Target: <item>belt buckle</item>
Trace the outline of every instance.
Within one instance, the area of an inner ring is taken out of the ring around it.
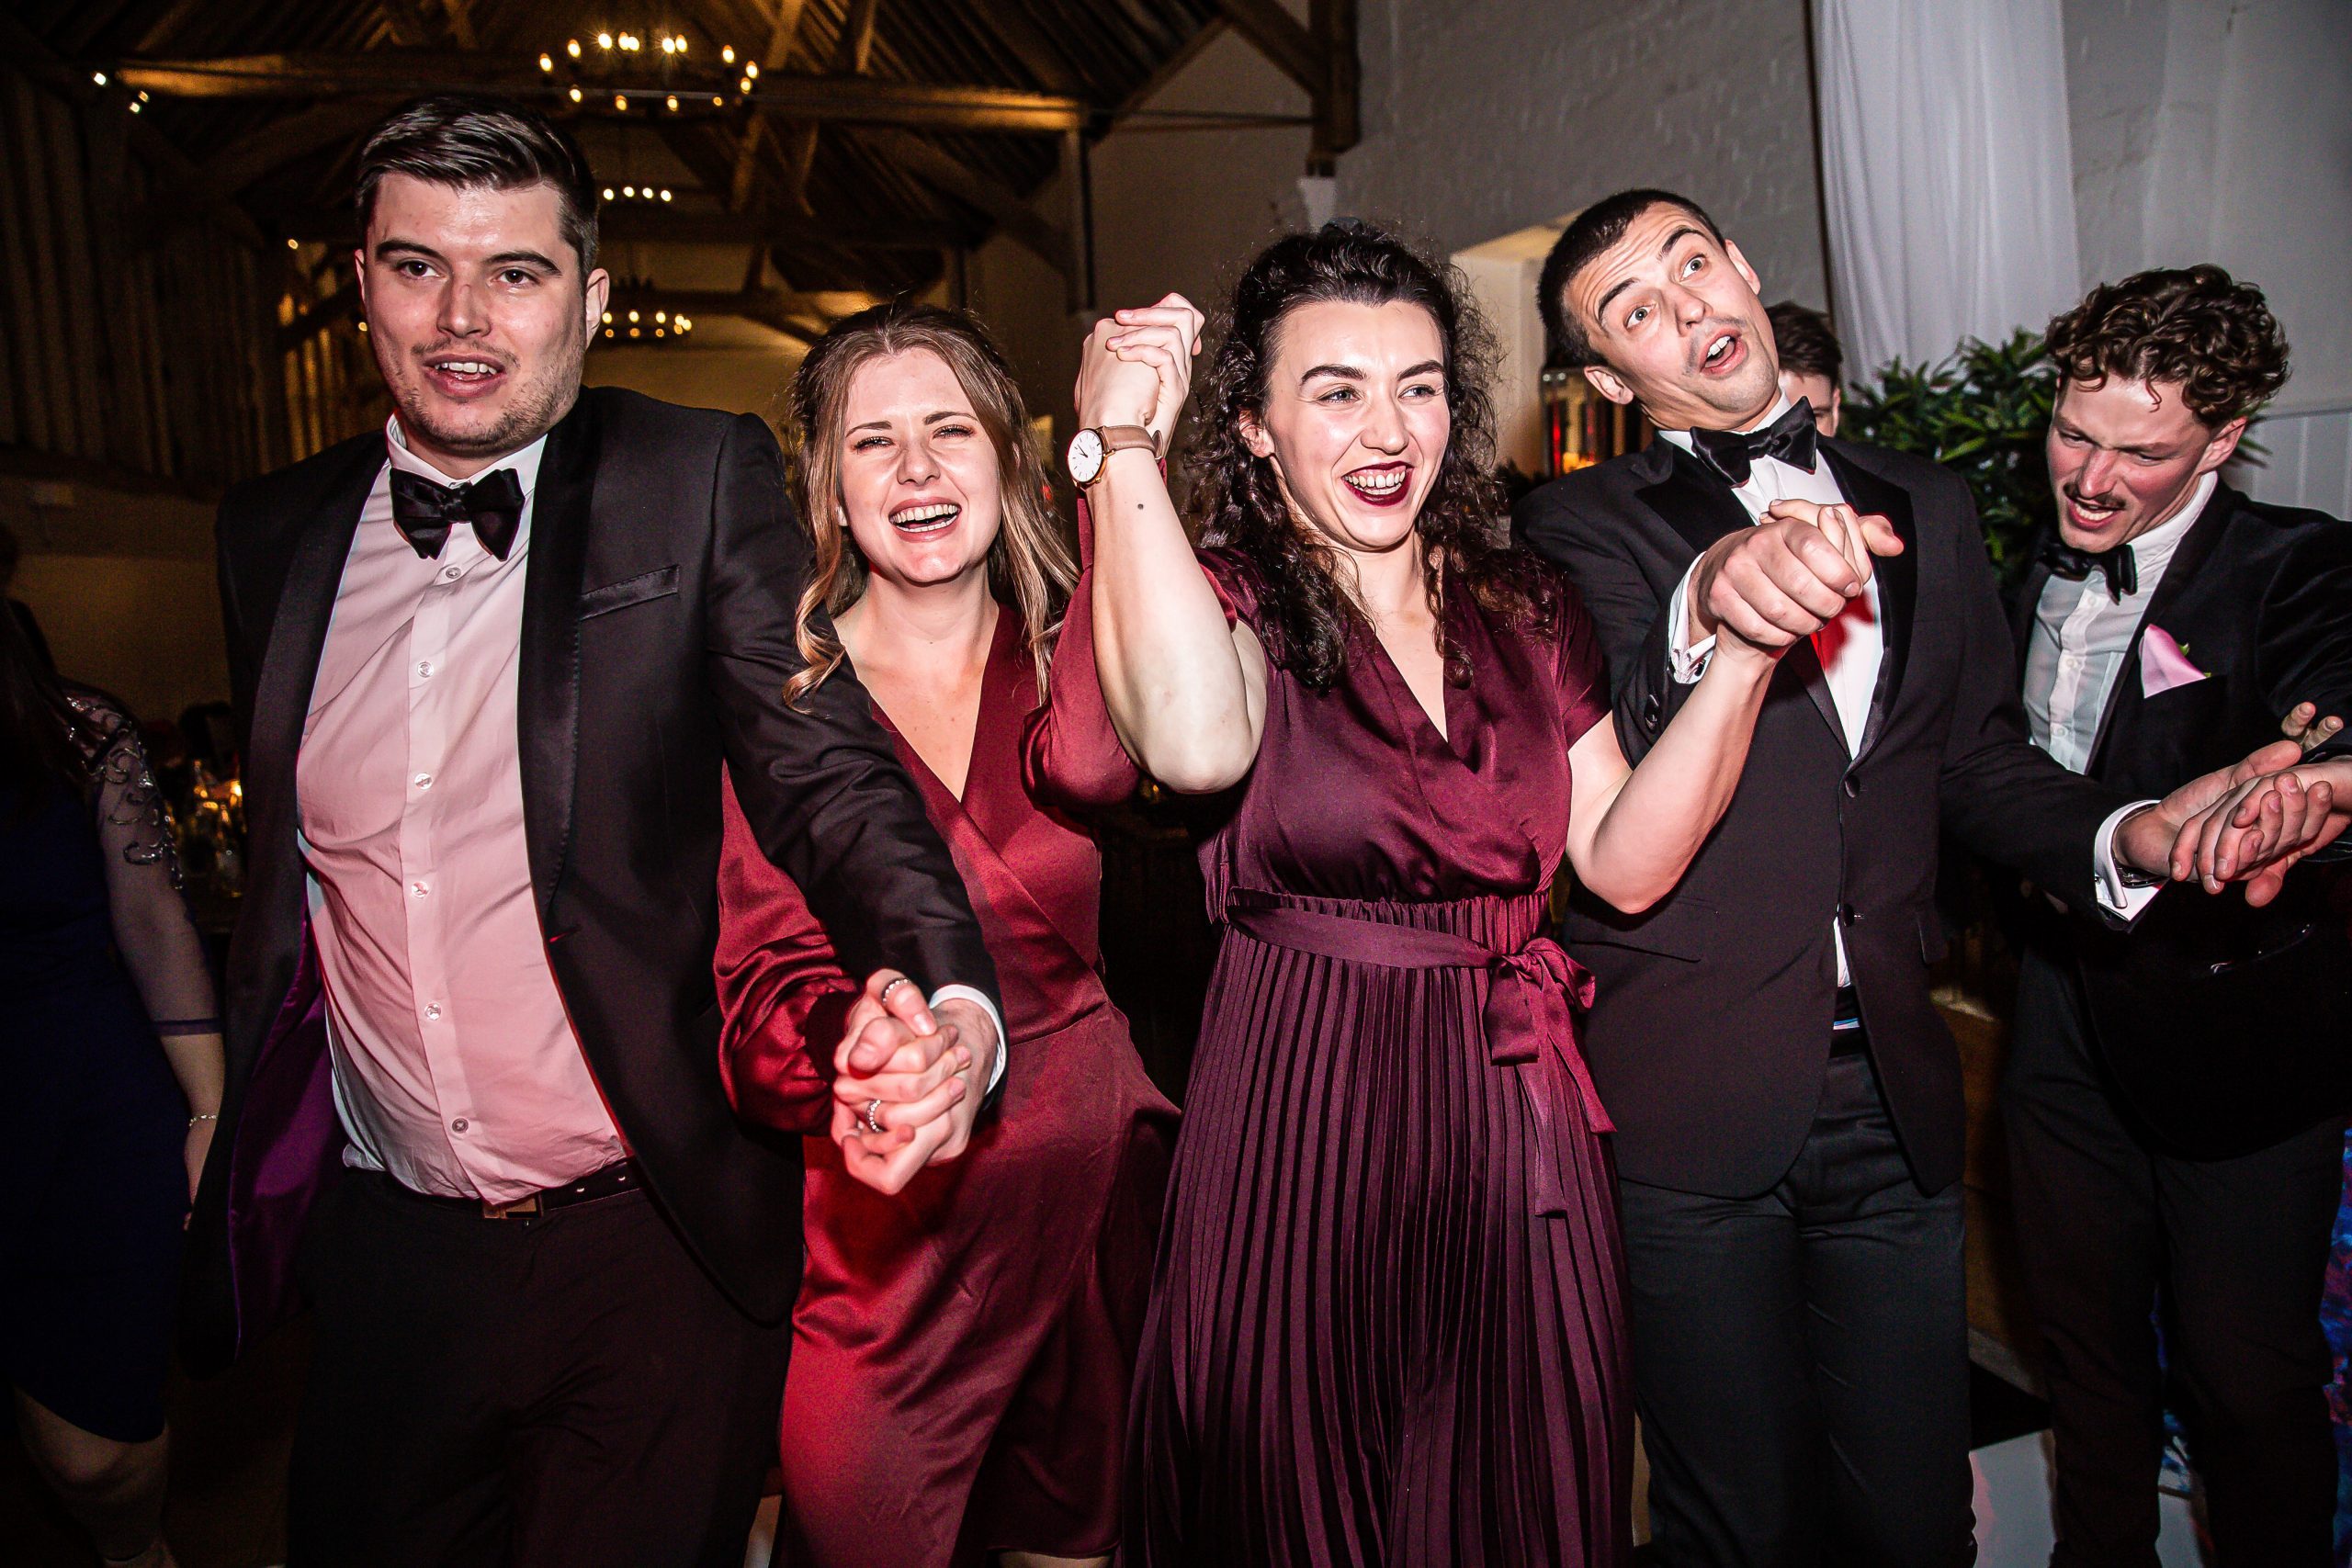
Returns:
[[[530,1217],[539,1215],[542,1212],[541,1194],[534,1193],[526,1197],[506,1204],[493,1204],[485,1200],[481,1205],[482,1217],[491,1220],[504,1220],[514,1217]]]

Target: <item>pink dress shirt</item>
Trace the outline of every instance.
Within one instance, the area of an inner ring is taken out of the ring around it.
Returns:
[[[545,437],[492,466],[514,468],[526,500],[510,557],[498,561],[464,525],[452,528],[437,558],[421,558],[390,520],[390,471],[395,467],[453,483],[405,447],[396,419],[388,423],[389,463],[371,489],[346,558],[310,704],[297,769],[300,842],[309,878],[309,907],[324,981],[335,1104],[348,1139],[347,1165],[382,1170],[414,1191],[504,1203],[578,1178],[627,1154],[573,1032],[547,958],[527,864],[517,738],[518,659],[535,489]]]

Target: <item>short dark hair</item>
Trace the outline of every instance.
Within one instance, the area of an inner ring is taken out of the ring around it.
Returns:
[[[2288,344],[2259,288],[2236,281],[2221,266],[2206,264],[2185,269],[2154,269],[2094,288],[2077,307],[2052,320],[2045,336],[2046,351],[2068,381],[2099,382],[2113,375],[2127,379],[2181,383],[2184,403],[2211,429],[2255,412],[2284,386],[2290,375]]]
[[[1538,285],[1539,303],[1551,361],[1574,368],[1600,364],[1582,324],[1576,321],[1565,295],[1572,280],[1588,264],[1621,239],[1633,222],[1656,205],[1670,205],[1688,212],[1720,246],[1724,241],[1719,227],[1697,203],[1678,194],[1653,188],[1636,188],[1618,192],[1587,207],[1573,219],[1547,255]]]
[[[418,99],[396,110],[371,132],[359,158],[354,196],[363,243],[382,179],[393,173],[458,188],[512,189],[547,183],[558,192],[563,237],[579,256],[583,280],[596,259],[598,194],[588,163],[573,140],[544,117],[513,101],[484,95],[449,94]]]
[[[1835,388],[1842,383],[1843,351],[1828,316],[1790,299],[1769,306],[1767,315],[1773,333],[1779,368],[1785,372],[1822,376]]]

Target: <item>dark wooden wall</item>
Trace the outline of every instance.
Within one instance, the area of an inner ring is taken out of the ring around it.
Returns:
[[[275,249],[245,222],[174,212],[171,175],[143,157],[121,99],[78,101],[0,60],[0,459],[22,472],[152,479],[204,497],[364,427],[375,383],[363,344],[347,321],[304,334],[293,326],[311,291],[300,253]]]

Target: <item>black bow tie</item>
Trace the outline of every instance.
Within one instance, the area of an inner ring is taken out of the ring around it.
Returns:
[[[2112,599],[2118,604],[2137,591],[2136,561],[2132,547],[2128,542],[2097,553],[2069,547],[2054,536],[2045,542],[2040,557],[2053,575],[2082,581],[2095,570],[2102,572]]]
[[[1694,429],[1690,432],[1695,454],[1736,488],[1748,480],[1754,460],[1767,456],[1811,472],[1815,468],[1816,432],[1810,400],[1800,399],[1768,426],[1750,433]]]
[[[500,559],[505,560],[515,538],[526,499],[518,477],[513,468],[500,468],[470,483],[448,486],[396,468],[390,476],[393,520],[421,558],[437,558],[452,526],[462,522],[472,526],[482,547]]]

